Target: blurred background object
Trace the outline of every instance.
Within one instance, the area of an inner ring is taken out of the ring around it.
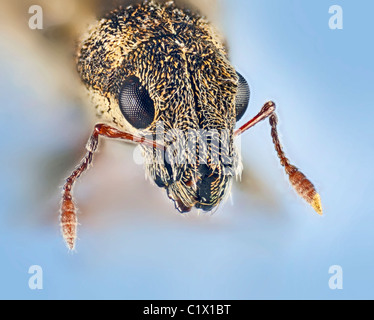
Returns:
[[[125,5],[131,1],[70,0],[37,1],[43,9],[44,30],[31,30],[28,26],[30,1],[1,0],[0,17],[0,90],[1,96],[0,119],[1,148],[0,167],[3,181],[0,188],[0,272],[6,276],[0,291],[0,298],[37,299],[41,298],[214,299],[284,298],[373,298],[373,211],[370,199],[373,157],[372,100],[374,68],[369,15],[374,5],[367,1],[342,4],[346,18],[343,30],[333,31],[328,28],[328,7],[324,1],[243,1],[193,1],[188,4],[198,9],[218,26],[226,37],[234,65],[249,82],[252,92],[250,106],[243,122],[257,113],[265,101],[273,99],[278,103],[281,139],[291,160],[307,174],[320,191],[326,215],[321,219],[292,190],[279,164],[271,142],[270,127],[265,122],[241,137],[244,166],[242,181],[234,184],[232,198],[213,215],[178,214],[164,192],[144,179],[144,169],[133,161],[134,146],[119,142],[108,141],[102,144],[92,167],[77,183],[75,194],[81,213],[77,254],[68,254],[59,232],[58,215],[61,187],[65,178],[84,153],[84,146],[97,120],[75,71],[74,52],[77,39],[90,22],[119,4]],[[328,286],[329,267],[335,264],[342,265],[346,280],[344,291],[331,291]],[[36,263],[44,269],[44,289],[38,292],[28,289],[28,268]]]

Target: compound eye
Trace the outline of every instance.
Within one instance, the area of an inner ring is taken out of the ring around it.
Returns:
[[[131,125],[137,129],[142,129],[146,128],[150,126],[154,120],[155,115],[155,111],[154,104],[147,91],[141,84],[136,76],[132,76],[126,79],[120,91],[119,98],[119,103],[120,109],[122,113],[125,118]]]
[[[239,78],[238,87],[236,98],[236,121],[239,121],[242,117],[246,111],[249,103],[250,93],[250,91],[249,86],[247,82],[241,74],[237,73],[237,74]]]

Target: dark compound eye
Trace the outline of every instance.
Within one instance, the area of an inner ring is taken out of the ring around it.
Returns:
[[[142,87],[137,77],[131,75],[124,83],[121,89],[119,96],[119,105],[122,113],[127,121],[134,127],[138,129],[142,129],[146,128],[150,126],[154,120],[155,113],[154,104],[147,91],[144,87]]]
[[[241,74],[237,73],[237,74],[239,78],[237,95],[236,96],[236,121],[239,121],[242,117],[246,111],[249,103],[250,93],[250,91],[249,86],[247,82]]]

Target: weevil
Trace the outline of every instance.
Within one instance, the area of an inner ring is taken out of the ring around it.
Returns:
[[[183,213],[195,208],[208,212],[217,207],[230,192],[233,178],[241,174],[242,166],[240,156],[234,142],[235,138],[261,121],[269,118],[272,139],[278,156],[293,187],[301,197],[311,204],[318,214],[322,214],[320,197],[312,183],[286,157],[278,137],[276,107],[273,101],[266,102],[258,114],[239,129],[235,129],[236,123],[242,118],[249,104],[250,91],[247,81],[234,68],[228,59],[228,53],[223,40],[214,27],[203,17],[186,9],[179,8],[171,1],[161,4],[150,1],[115,10],[99,21],[89,31],[78,47],[76,60],[78,72],[91,97],[102,120],[96,125],[86,147],[87,153],[66,181],[63,189],[60,219],[63,237],[70,250],[75,248],[78,221],[72,191],[75,182],[83,172],[89,168],[101,137],[131,141],[141,146],[145,162],[146,175],[159,187],[165,189],[169,198],[174,202],[176,209]]]

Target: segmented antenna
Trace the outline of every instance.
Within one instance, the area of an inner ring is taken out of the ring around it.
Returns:
[[[235,136],[239,136],[246,131],[265,119],[268,118],[271,126],[271,133],[274,145],[281,163],[289,177],[290,183],[299,195],[311,205],[319,215],[323,214],[320,196],[317,192],[314,186],[306,176],[290,163],[289,159],[286,157],[279,139],[279,137],[277,129],[278,119],[275,112],[276,106],[273,101],[265,103],[260,112],[252,119],[235,132]]]
[[[284,168],[289,178],[291,184],[298,194],[310,204],[319,215],[322,215],[323,213],[320,196],[317,192],[314,186],[308,178],[293,165],[292,165],[287,157],[286,157],[279,139],[279,137],[277,129],[278,119],[274,112],[270,115],[269,120],[271,127],[271,134],[275,148],[277,152],[281,164]]]
[[[154,141],[125,132],[120,131],[114,128],[104,124],[97,124],[86,146],[87,153],[76,168],[66,180],[62,194],[62,200],[60,212],[60,223],[63,236],[66,244],[70,250],[74,250],[76,244],[78,220],[77,217],[77,212],[72,193],[73,186],[76,181],[89,167],[93,160],[93,156],[97,149],[100,136],[115,139],[121,139],[145,145],[152,148],[156,148],[165,151],[165,146],[161,145]]]

